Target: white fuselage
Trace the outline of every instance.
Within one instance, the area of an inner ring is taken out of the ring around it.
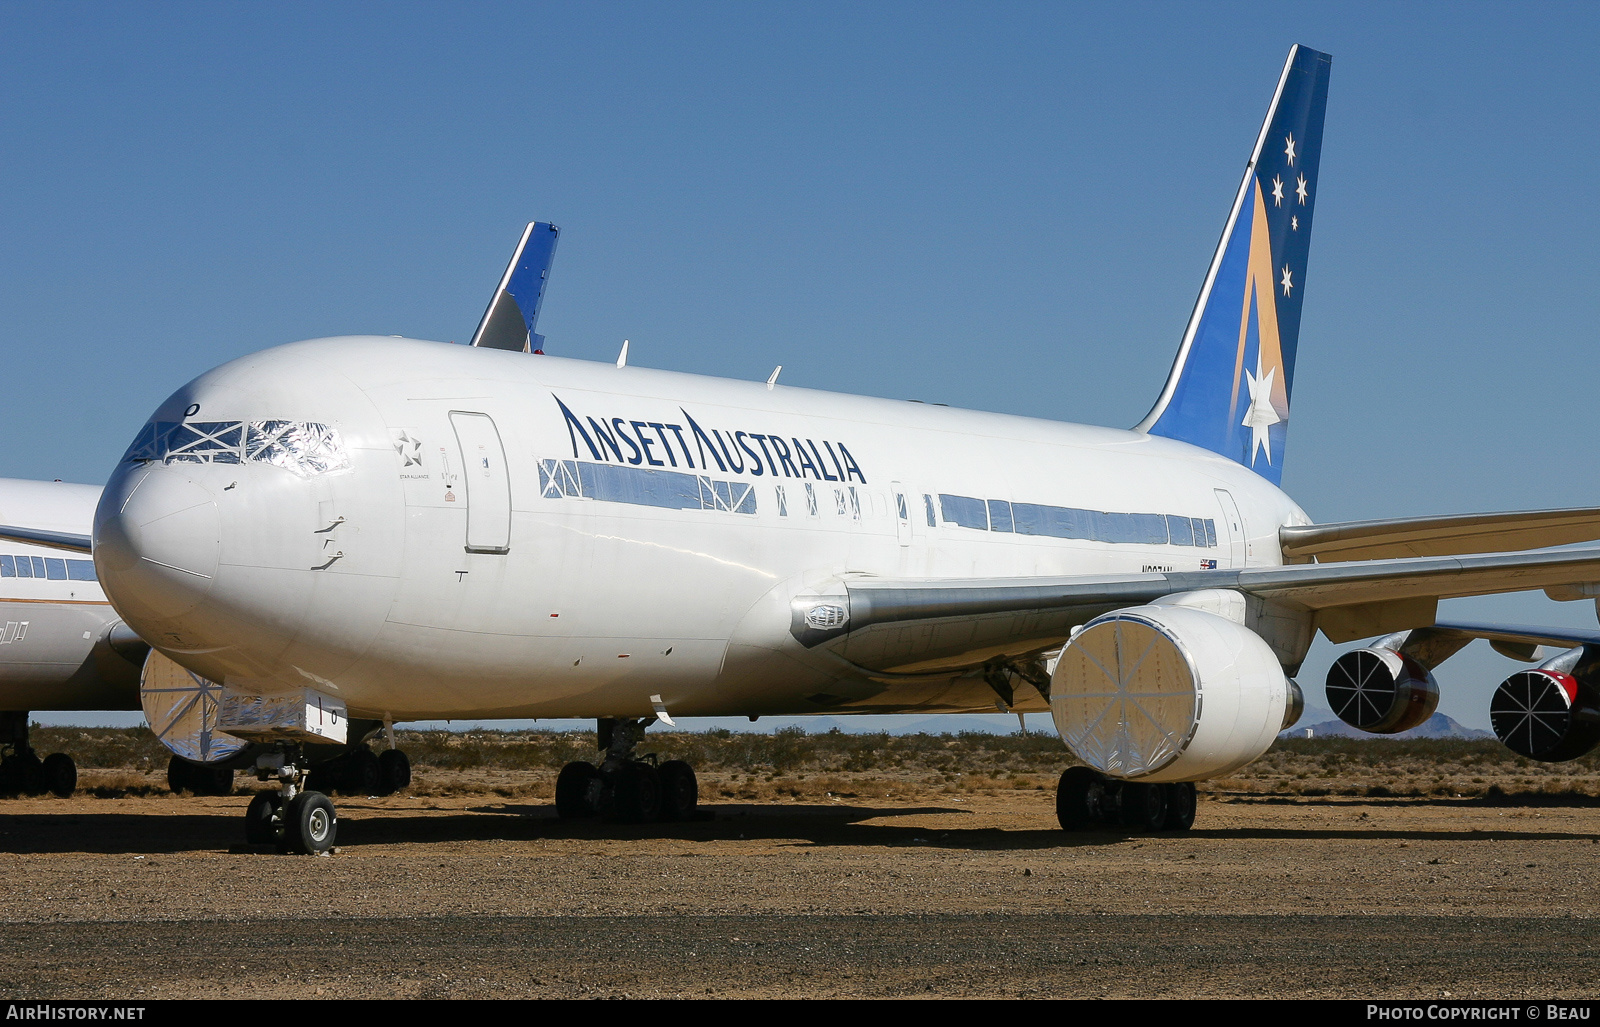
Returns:
[[[0,711],[138,709],[137,667],[110,648],[110,632],[119,620],[94,575],[93,562],[85,555],[11,541],[0,541]],[[87,536],[101,491],[97,486],[0,478],[0,523],[25,525],[46,530]]]
[[[1281,491],[1245,467],[1196,447],[1140,433],[549,357],[390,338],[352,337],[294,343],[237,360],[202,375],[165,401],[108,484],[95,521],[96,565],[111,597],[134,630],[190,669],[247,691],[309,686],[343,697],[353,713],[396,718],[649,716],[654,695],[676,716],[817,712],[808,699],[849,674],[808,654],[790,635],[789,599],[854,576],[955,578],[1109,574],[1280,563],[1277,528],[1308,519]],[[888,692],[838,706],[861,710],[987,708],[994,702],[982,685]]]

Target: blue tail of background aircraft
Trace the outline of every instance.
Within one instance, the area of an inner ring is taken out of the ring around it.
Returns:
[[[1280,483],[1313,216],[1331,56],[1297,45],[1292,49],[1162,396],[1137,429],[1198,445],[1245,464],[1275,483]]]
[[[554,225],[536,222],[528,224],[471,342],[472,346],[535,353],[542,353],[544,338],[536,332],[537,321],[559,232]]]

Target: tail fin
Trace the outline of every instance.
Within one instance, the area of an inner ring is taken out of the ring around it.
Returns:
[[[1281,476],[1317,181],[1331,56],[1297,45],[1290,52],[1271,105],[1164,390],[1154,408],[1135,429],[1192,443],[1240,462],[1277,484]]]
[[[534,332],[559,230],[549,223],[529,223],[471,342],[472,346],[527,352],[542,352],[543,337]]]

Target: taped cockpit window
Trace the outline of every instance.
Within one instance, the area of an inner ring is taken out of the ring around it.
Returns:
[[[337,430],[323,424],[281,421],[262,421],[249,423],[245,449],[247,461],[273,464],[305,477],[348,468],[350,464],[339,438]]]
[[[303,478],[351,467],[337,430],[323,424],[274,420],[251,422],[153,422],[145,425],[125,455],[124,461],[142,462],[234,464],[256,461],[282,467]]]

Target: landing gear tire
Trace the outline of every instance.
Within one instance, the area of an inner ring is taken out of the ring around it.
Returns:
[[[368,796],[382,794],[382,774],[378,756],[369,749],[362,747],[354,750],[347,755],[338,790],[341,794],[355,796]]]
[[[1098,775],[1088,767],[1076,766],[1065,769],[1059,781],[1056,802],[1057,819],[1064,831],[1080,831],[1093,826],[1098,819],[1097,803],[1092,802],[1092,793],[1102,789],[1101,781]]]
[[[252,798],[245,815],[245,831],[247,843],[254,845],[263,845],[275,843],[278,839],[279,827],[277,821],[278,815],[283,806],[283,800],[278,792],[261,791]]]
[[[1123,826],[1138,831],[1159,831],[1165,827],[1167,816],[1167,792],[1162,785],[1132,782],[1123,782],[1121,789],[1121,822]]]
[[[194,763],[175,755],[169,760],[168,783],[174,794],[186,790],[197,796],[224,796],[233,793],[234,771],[225,767]]]
[[[592,784],[600,774],[592,764],[585,762],[570,762],[565,765],[558,776],[555,792],[555,801],[558,818],[562,820],[577,820],[592,817],[596,812],[590,798]]]
[[[662,764],[658,771],[661,798],[660,805],[660,820],[667,822],[688,820],[693,816],[698,800],[698,783],[692,767],[685,761],[673,760]]]
[[[1170,831],[1188,831],[1196,819],[1197,805],[1196,786],[1191,781],[1160,786],[1166,790],[1166,813],[1164,829]]]
[[[37,792],[41,790],[42,768],[40,761],[31,751],[20,753],[14,753],[0,760],[0,792],[13,795]]]
[[[327,796],[313,790],[296,794],[283,809],[283,832],[280,843],[285,851],[311,855],[325,853],[334,846],[337,830],[337,815],[333,804]]]
[[[380,795],[392,795],[409,787],[411,780],[411,768],[409,759],[403,751],[390,748],[377,756],[381,786]]]
[[[76,791],[77,773],[75,764],[71,757],[64,753],[54,753],[46,756],[41,765],[41,782],[45,790],[63,798],[71,796]]]
[[[658,771],[648,763],[630,762],[621,765],[611,776],[610,787],[606,789],[602,812],[606,820],[626,824],[650,823],[658,819],[661,812],[661,785]]]

